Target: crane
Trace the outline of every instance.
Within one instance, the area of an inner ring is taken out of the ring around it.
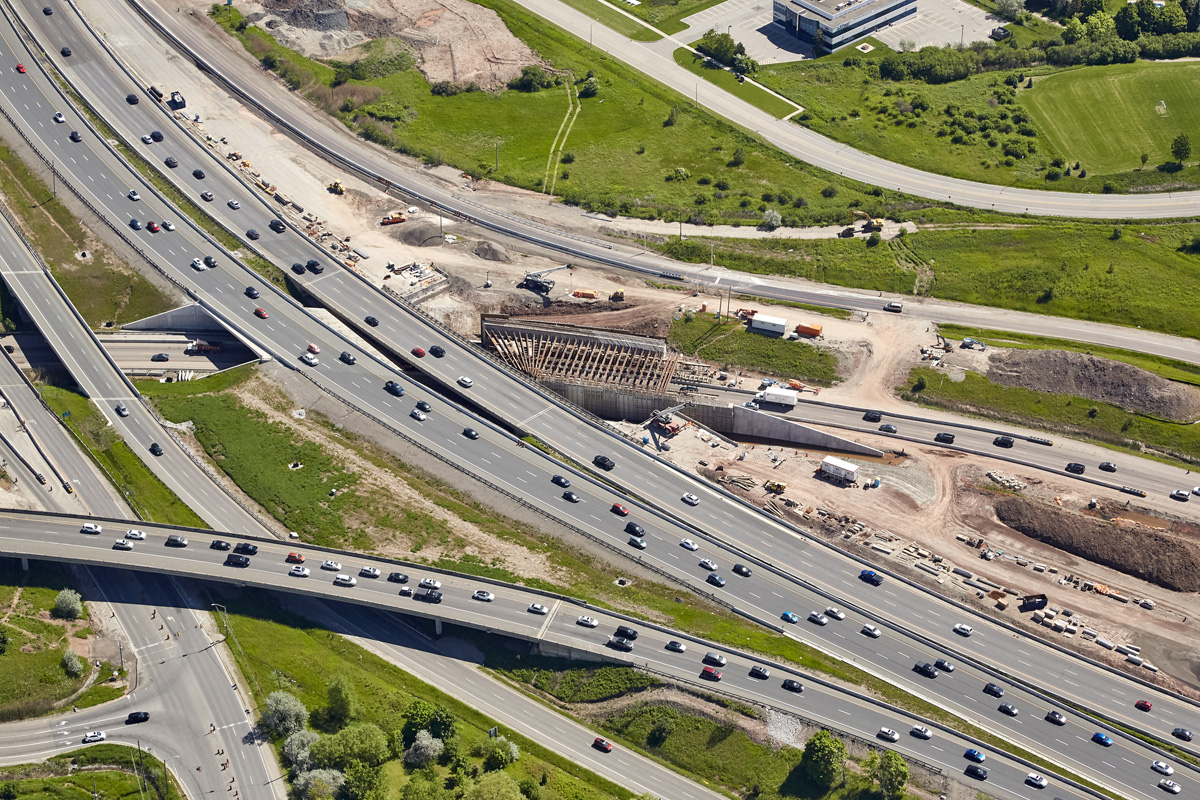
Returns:
[[[671,415],[675,412],[694,404],[690,402],[684,402],[661,411],[653,412],[651,421],[669,435],[673,435],[682,430],[684,426],[673,421]]]
[[[553,289],[555,282],[545,277],[554,272],[564,269],[573,269],[572,264],[566,264],[561,266],[535,272],[527,272],[519,286],[541,294],[549,293]]]

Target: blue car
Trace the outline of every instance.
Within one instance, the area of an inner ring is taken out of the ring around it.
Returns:
[[[798,623],[799,619],[798,615],[794,613],[790,612],[785,612],[781,615],[781,619],[785,621],[793,624]]]
[[[883,582],[883,577],[874,571],[872,570],[862,570],[860,573],[860,580],[878,586]]]
[[[974,749],[969,749],[964,753],[964,757],[971,761],[978,763],[982,763],[985,759],[985,755],[979,751]]]
[[[1095,732],[1091,740],[1106,747],[1112,746],[1113,742],[1112,737],[1100,732]]]

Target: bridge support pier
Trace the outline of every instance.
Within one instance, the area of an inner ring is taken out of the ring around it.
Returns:
[[[27,557],[21,557],[20,562],[21,560],[21,569],[24,571],[29,571],[29,562]]]
[[[443,632],[443,623],[441,619],[435,619],[435,636],[441,636]]]

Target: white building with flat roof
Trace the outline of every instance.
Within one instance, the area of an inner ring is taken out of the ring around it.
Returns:
[[[917,0],[773,0],[773,20],[798,39],[812,45],[818,54],[827,54],[869,35],[879,29],[917,13]]]

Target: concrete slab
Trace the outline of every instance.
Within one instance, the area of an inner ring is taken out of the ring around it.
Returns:
[[[901,49],[900,42],[906,40],[914,42],[916,49],[931,45],[936,46],[965,44],[988,39],[988,35],[992,29],[1004,24],[1006,20],[959,0],[919,0],[917,13],[903,21],[876,32],[873,37],[897,51]]]

